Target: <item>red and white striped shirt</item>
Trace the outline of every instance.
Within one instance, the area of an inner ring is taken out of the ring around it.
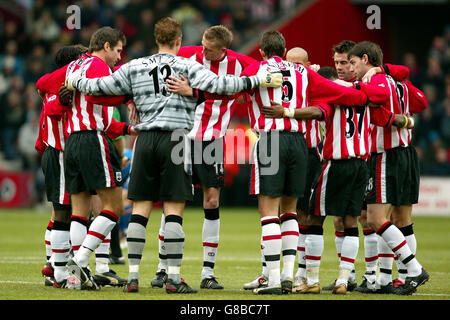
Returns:
[[[367,159],[369,153],[370,113],[367,106],[331,106],[327,104],[318,104],[317,106],[321,109],[324,115],[325,127],[325,133],[323,151],[323,158],[326,160],[335,160],[355,158]]]
[[[41,124],[42,132],[42,138],[45,144],[54,148],[61,151],[64,151],[64,146],[66,137],[67,123],[67,117],[64,116],[60,118],[50,117],[47,113],[48,104],[50,104],[58,99],[58,96],[54,94],[46,94],[43,104],[43,109],[41,115],[41,120],[43,123]]]
[[[317,148],[321,141],[320,125],[320,121],[316,120],[306,120],[305,123],[306,128],[305,133],[305,137],[308,149],[314,148]]]
[[[91,130],[104,131],[110,126],[115,105],[121,104],[124,100],[124,96],[111,96],[95,97],[86,95],[80,91],[76,90],[73,97],[72,108],[68,110],[69,133],[80,131]],[[68,65],[66,76],[81,68],[83,76],[90,78],[96,78],[110,75],[111,71],[107,64],[99,58],[86,53]]]
[[[243,75],[251,76],[256,74],[261,66],[269,67],[273,71],[280,71],[283,75],[283,83],[281,87],[277,88],[255,88],[250,91],[250,96],[252,105],[249,109],[250,124],[252,129],[256,133],[272,131],[306,132],[306,125],[304,120],[299,120],[292,118],[286,118],[278,119],[266,118],[261,112],[262,106],[271,106],[271,100],[284,106],[283,107],[291,109],[307,107],[309,99],[329,103],[340,103],[348,105],[364,105],[368,99],[363,92],[350,88],[343,87],[332,82],[322,77],[318,74],[307,67],[282,60],[279,56],[274,56],[265,61],[251,65],[244,70]]]
[[[36,88],[40,91],[43,98],[43,104],[40,119],[40,126],[38,138],[35,147],[38,152],[42,154],[46,147],[50,146],[60,151],[64,151],[65,140],[68,136],[67,131],[67,116],[62,112],[56,116],[52,115],[53,111],[58,108],[65,109],[59,102],[57,93],[62,82],[64,82],[66,67],[63,67],[52,73],[46,74],[39,79],[36,84]]]
[[[384,127],[374,126],[371,133],[371,152],[376,153],[380,153],[393,148],[401,146],[405,147],[408,146],[411,140],[411,135],[408,129],[403,129],[393,126]],[[396,82],[391,76],[385,75],[378,75],[372,78],[371,83],[385,88],[388,90],[389,96],[387,103],[383,104],[383,107],[395,114],[404,114],[409,113],[408,93],[400,99],[399,95],[400,90],[404,94],[405,87],[401,86],[399,90]],[[403,107],[400,106],[400,101],[401,99]]]
[[[192,139],[207,141],[220,138],[226,134],[235,105],[235,99],[224,100],[218,99],[208,99],[196,107],[194,121],[194,125],[188,136]],[[217,75],[232,75],[239,76],[242,72],[244,68],[257,61],[252,58],[242,55],[229,50],[220,61],[214,61],[206,60],[202,52],[203,46],[188,46],[180,48],[177,55],[194,60],[203,65]]]

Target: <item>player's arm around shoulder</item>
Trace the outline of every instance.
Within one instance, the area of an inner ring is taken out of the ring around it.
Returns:
[[[324,109],[316,105],[305,108],[301,108],[291,109],[283,107],[281,104],[271,101],[271,106],[264,106],[260,109],[263,115],[268,118],[292,118],[304,120],[309,120],[313,119],[322,120],[324,116],[326,111],[322,110]]]
[[[130,62],[122,66],[115,72],[111,74],[108,66],[104,63],[94,60],[90,67],[86,72],[86,76],[83,77],[80,69],[70,74],[66,79],[66,86],[70,89],[77,89],[80,91],[89,95],[120,95],[131,94],[130,69]]]

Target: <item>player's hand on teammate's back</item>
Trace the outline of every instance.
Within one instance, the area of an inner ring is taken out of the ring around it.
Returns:
[[[310,64],[310,69],[316,72],[318,72],[319,68],[320,70],[320,65],[318,64],[312,64],[311,66]]]
[[[353,87],[353,86],[352,82],[345,81],[340,79],[337,79],[333,81],[335,83],[345,87]]]
[[[267,87],[280,87],[283,81],[282,75],[280,71],[278,70],[274,71],[270,71],[268,67],[266,66],[261,66],[257,74],[258,79],[259,77],[260,83],[260,87],[266,88]]]
[[[81,78],[82,77],[81,68],[80,68],[75,71],[70,73],[66,77],[65,82],[65,86],[66,86],[68,90],[74,91],[76,89],[76,84]]]
[[[132,136],[137,136],[139,134],[139,130],[138,132],[132,125],[129,129],[129,134]]]
[[[174,76],[169,76],[167,80],[166,79],[166,84],[169,92],[177,93],[178,94],[184,96],[193,96],[193,91],[191,86],[190,88],[189,80],[181,74],[180,75],[181,80]]]
[[[62,105],[67,106],[71,105],[72,103],[73,92],[69,90],[66,86],[62,85],[60,88],[58,93],[59,101]]]
[[[284,114],[284,107],[277,103],[273,101],[271,101],[271,106],[263,106],[261,110],[263,115],[268,118],[283,118]]]
[[[369,107],[376,108],[376,107],[380,107],[380,105],[375,103],[371,101],[368,101],[370,102],[366,105]]]
[[[363,83],[368,83],[370,82],[372,77],[376,75],[376,74],[380,72],[380,67],[373,67],[369,69],[363,77],[362,80]]]
[[[127,108],[129,112],[128,117],[131,124],[134,125],[138,124],[140,121],[138,113],[136,107],[135,103],[132,101],[128,103],[127,104]]]

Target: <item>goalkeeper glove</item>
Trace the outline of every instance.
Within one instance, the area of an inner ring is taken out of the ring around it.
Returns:
[[[81,68],[80,68],[66,76],[65,83],[65,88],[66,86],[68,90],[73,91],[78,88],[76,86],[79,80],[81,80],[82,76],[82,73]]]
[[[281,72],[278,70],[271,72],[267,66],[261,66],[257,74],[257,76],[260,81],[260,87],[266,88],[267,87],[280,87],[283,81]]]

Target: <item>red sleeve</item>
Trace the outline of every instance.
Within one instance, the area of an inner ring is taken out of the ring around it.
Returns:
[[[420,90],[414,86],[411,82],[407,80],[405,83],[408,89],[409,107],[410,112],[415,113],[419,113],[426,109],[427,107],[427,100],[425,94]]]
[[[106,63],[99,59],[95,57],[92,63],[86,72],[86,78],[97,78],[111,75],[111,71]],[[87,102],[98,104],[111,106],[115,106],[124,103],[126,97],[122,96],[90,96],[86,95],[85,98]]]
[[[67,65],[63,67],[58,69],[51,73],[47,74],[43,76],[38,80],[36,84],[36,88],[42,92],[42,93],[57,94],[61,86],[64,84],[65,80],[66,73],[67,67],[69,65]]]
[[[46,103],[45,104],[45,108],[46,114],[50,117],[54,118],[59,119],[71,108],[71,104],[70,106],[66,106],[62,105],[59,101],[59,97],[56,95],[52,95],[52,96],[48,98]]]
[[[112,106],[116,106],[125,103],[125,96],[85,96],[86,101],[95,104]]]
[[[241,93],[240,92],[233,95],[224,95],[216,94],[205,92],[203,92],[205,100],[233,100],[238,98],[238,97],[243,94]]]
[[[370,116],[370,123],[371,123],[377,126],[384,127],[388,127],[392,126],[395,116],[395,114],[389,110],[385,108],[380,106],[380,107],[369,108]]]
[[[241,76],[251,76],[256,75],[259,70],[261,64],[259,61],[248,66],[242,71]],[[255,91],[258,88],[254,88],[248,91],[250,95],[253,95]]]
[[[109,138],[114,139],[119,137],[120,136],[124,135],[129,134],[129,125],[128,125],[124,122],[119,122],[117,121],[113,118],[111,118],[111,122],[107,129],[105,131],[106,134]]]
[[[40,121],[39,128],[38,137],[35,144],[35,148],[37,152],[41,155],[43,154],[47,147],[47,146],[44,142],[42,136],[42,132],[44,128],[45,112],[44,105],[40,116]]]
[[[322,112],[323,115],[321,119],[317,119],[321,121],[323,121],[322,120],[326,122],[331,114],[332,114],[332,106],[326,103],[318,102],[319,103],[311,102],[309,106],[310,107],[315,107],[319,108]]]
[[[202,51],[202,46],[184,46],[180,48],[177,54],[177,55],[182,57],[189,58],[193,56],[194,54],[203,52]]]
[[[46,92],[46,87],[47,81],[51,74],[49,73],[48,73],[40,77],[36,83],[36,88],[45,94]]]
[[[390,101],[390,92],[388,88],[387,89],[388,84],[384,75],[375,75],[371,80],[370,84],[366,84],[359,82],[361,89],[368,97],[370,101],[380,105],[387,105]]]
[[[410,75],[410,71],[408,67],[401,65],[384,64],[382,67],[385,73],[392,76],[395,80],[399,81],[403,81],[407,79]]]
[[[327,103],[332,104],[342,104],[350,106],[357,105],[365,105],[367,102],[367,97],[365,93],[359,90],[354,89],[341,86],[321,76],[317,73],[306,67],[308,74],[308,100],[316,100]]]
[[[241,64],[243,67],[244,68],[250,65],[258,62],[257,60],[253,58],[236,52],[231,50],[227,49],[227,55],[235,57]]]

